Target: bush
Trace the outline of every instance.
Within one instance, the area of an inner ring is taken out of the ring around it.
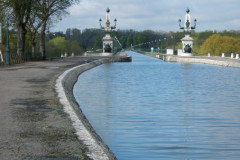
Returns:
[[[221,56],[221,55],[223,52],[227,55],[225,56],[230,56],[231,53],[240,53],[240,38],[236,38],[228,36],[222,36],[218,34],[214,34],[207,39],[206,40],[201,47],[201,55],[206,55],[210,52],[212,56]]]
[[[77,41],[73,41],[71,42],[67,40],[66,41],[64,37],[57,37],[51,40],[46,43],[47,56],[50,58],[55,57],[59,57],[66,52],[69,56],[72,53],[74,53],[74,55],[82,55],[84,53],[84,49],[81,47]]]

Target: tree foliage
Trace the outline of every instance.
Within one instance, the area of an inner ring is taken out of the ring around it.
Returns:
[[[63,54],[68,53],[66,54],[71,55],[73,52],[75,56],[76,55],[82,55],[84,52],[83,48],[81,47],[77,41],[73,41],[71,42],[67,40],[63,37],[57,37],[51,40],[46,43],[46,47],[48,52],[49,57],[60,57],[62,53]]]
[[[214,34],[207,39],[206,40],[201,47],[201,55],[206,55],[210,52],[212,56],[220,56],[223,52],[227,55],[225,56],[230,56],[231,53],[240,53],[240,38],[236,38],[228,36],[222,36],[219,34]]]
[[[37,42],[40,46],[40,51],[42,54],[42,59],[46,59],[45,42],[45,33],[48,23],[52,23],[56,22],[61,19],[63,15],[67,14],[67,9],[73,4],[80,0],[0,0],[0,19],[2,14],[5,16],[5,20],[9,21],[9,19],[14,21],[17,29],[17,52],[20,57],[25,57],[25,44],[27,31],[29,34],[29,40],[31,41],[32,51],[32,57],[35,57],[36,47]],[[39,36],[40,40],[38,41]],[[12,21],[9,23],[13,23]],[[11,15],[11,17],[8,16]]]
[[[9,19],[14,19],[18,31],[17,32],[17,52],[19,56],[19,57],[24,58],[25,41],[27,30],[26,31],[26,26],[28,22],[32,8],[33,3],[34,5],[35,0],[2,0],[0,5],[0,9],[4,10],[4,14],[6,18],[6,21],[9,21]],[[12,16],[14,17],[10,17],[10,15]]]
[[[47,25],[47,22],[52,20],[52,22],[57,19],[61,19],[62,16],[68,12],[66,11],[68,8],[69,7],[76,2],[78,2],[78,0],[38,0],[34,6],[34,14],[38,15],[37,16],[42,22],[40,34],[40,50],[43,59],[46,59],[45,40],[45,33]]]

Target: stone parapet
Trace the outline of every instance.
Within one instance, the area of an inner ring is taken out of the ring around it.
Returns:
[[[187,57],[177,56],[165,55],[164,57],[163,55],[163,60],[167,62],[172,62],[189,63],[200,63],[205,64],[216,65],[228,67],[235,67],[240,68],[240,60],[238,59],[234,59],[218,57],[196,57],[198,56]]]

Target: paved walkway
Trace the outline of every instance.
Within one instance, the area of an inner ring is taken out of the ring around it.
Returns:
[[[91,61],[99,57],[83,58],[85,57],[75,57],[73,58],[65,58],[63,61],[59,59],[58,60],[38,62],[29,62],[19,65],[7,67],[0,67],[0,147],[0,160],[12,160],[57,159],[82,159],[86,158],[84,145],[79,141],[74,133],[74,130],[68,117],[63,111],[62,105],[59,102],[55,92],[55,79],[68,68]]]

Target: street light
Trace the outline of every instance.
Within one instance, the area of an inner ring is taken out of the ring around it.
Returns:
[[[103,28],[101,24],[102,20],[100,17],[99,22],[101,30]]]
[[[114,24],[114,28],[111,29],[114,29],[116,28],[117,19],[115,17],[114,21],[115,25]]]

